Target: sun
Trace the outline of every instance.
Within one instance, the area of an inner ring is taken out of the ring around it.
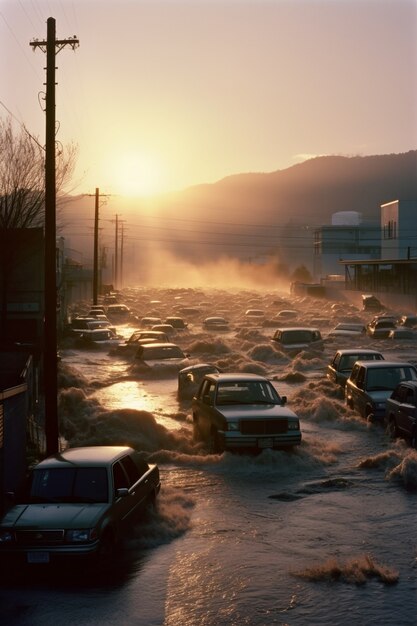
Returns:
[[[124,153],[112,161],[109,174],[109,181],[117,194],[128,196],[148,196],[156,194],[163,190],[162,172],[161,167],[157,160],[151,156],[134,152],[132,153]]]

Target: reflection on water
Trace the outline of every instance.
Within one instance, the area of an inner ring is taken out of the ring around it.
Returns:
[[[140,411],[146,411],[153,414],[157,422],[169,430],[177,430],[181,428],[182,424],[176,420],[172,419],[168,414],[178,411],[178,404],[175,397],[175,390],[168,398],[172,397],[172,402],[167,402],[167,398],[162,396],[160,386],[164,385],[166,395],[166,387],[174,381],[152,381],[154,384],[147,380],[146,388],[142,381],[136,381],[126,380],[101,389],[95,392],[91,397],[96,399],[109,410],[130,409],[134,409]]]

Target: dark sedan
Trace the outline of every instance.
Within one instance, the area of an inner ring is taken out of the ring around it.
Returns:
[[[0,556],[23,557],[27,563],[49,563],[58,557],[85,557],[93,555],[100,555],[106,558],[112,554],[118,541],[122,538],[128,524],[132,523],[137,513],[155,500],[160,488],[159,468],[154,464],[148,464],[139,453],[127,446],[97,446],[69,449],[41,461],[31,472],[27,487],[0,522]]]

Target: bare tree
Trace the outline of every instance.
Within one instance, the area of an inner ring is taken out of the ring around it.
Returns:
[[[45,198],[45,151],[41,144],[22,126],[18,132],[14,130],[10,116],[5,120],[0,119],[0,228],[6,229],[15,228],[42,227],[44,222]],[[60,194],[70,179],[76,162],[77,147],[71,144],[57,149],[56,162],[57,207],[59,204]]]
[[[0,119],[0,304],[0,343],[8,339],[7,322],[7,303],[9,288],[13,283],[20,261],[27,250],[22,242],[19,247],[18,241],[24,241],[16,237],[17,229],[26,229],[43,228],[45,215],[45,152],[40,142],[23,127],[16,132],[13,127],[11,118],[4,120]],[[77,149],[72,144],[65,148],[57,149],[56,164],[57,212],[65,196],[60,192],[70,180],[75,164]]]

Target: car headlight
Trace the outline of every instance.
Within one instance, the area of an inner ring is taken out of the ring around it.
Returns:
[[[299,422],[298,420],[296,421],[289,421],[288,424],[288,430],[299,430]]]
[[[4,544],[9,543],[14,541],[14,534],[11,530],[7,529],[1,529],[0,532],[0,544]]]
[[[228,431],[238,431],[240,430],[239,421],[237,420],[233,421],[228,421],[227,423]]]
[[[96,538],[97,534],[94,529],[76,529],[72,530],[66,530],[66,541],[76,543],[86,542]]]

